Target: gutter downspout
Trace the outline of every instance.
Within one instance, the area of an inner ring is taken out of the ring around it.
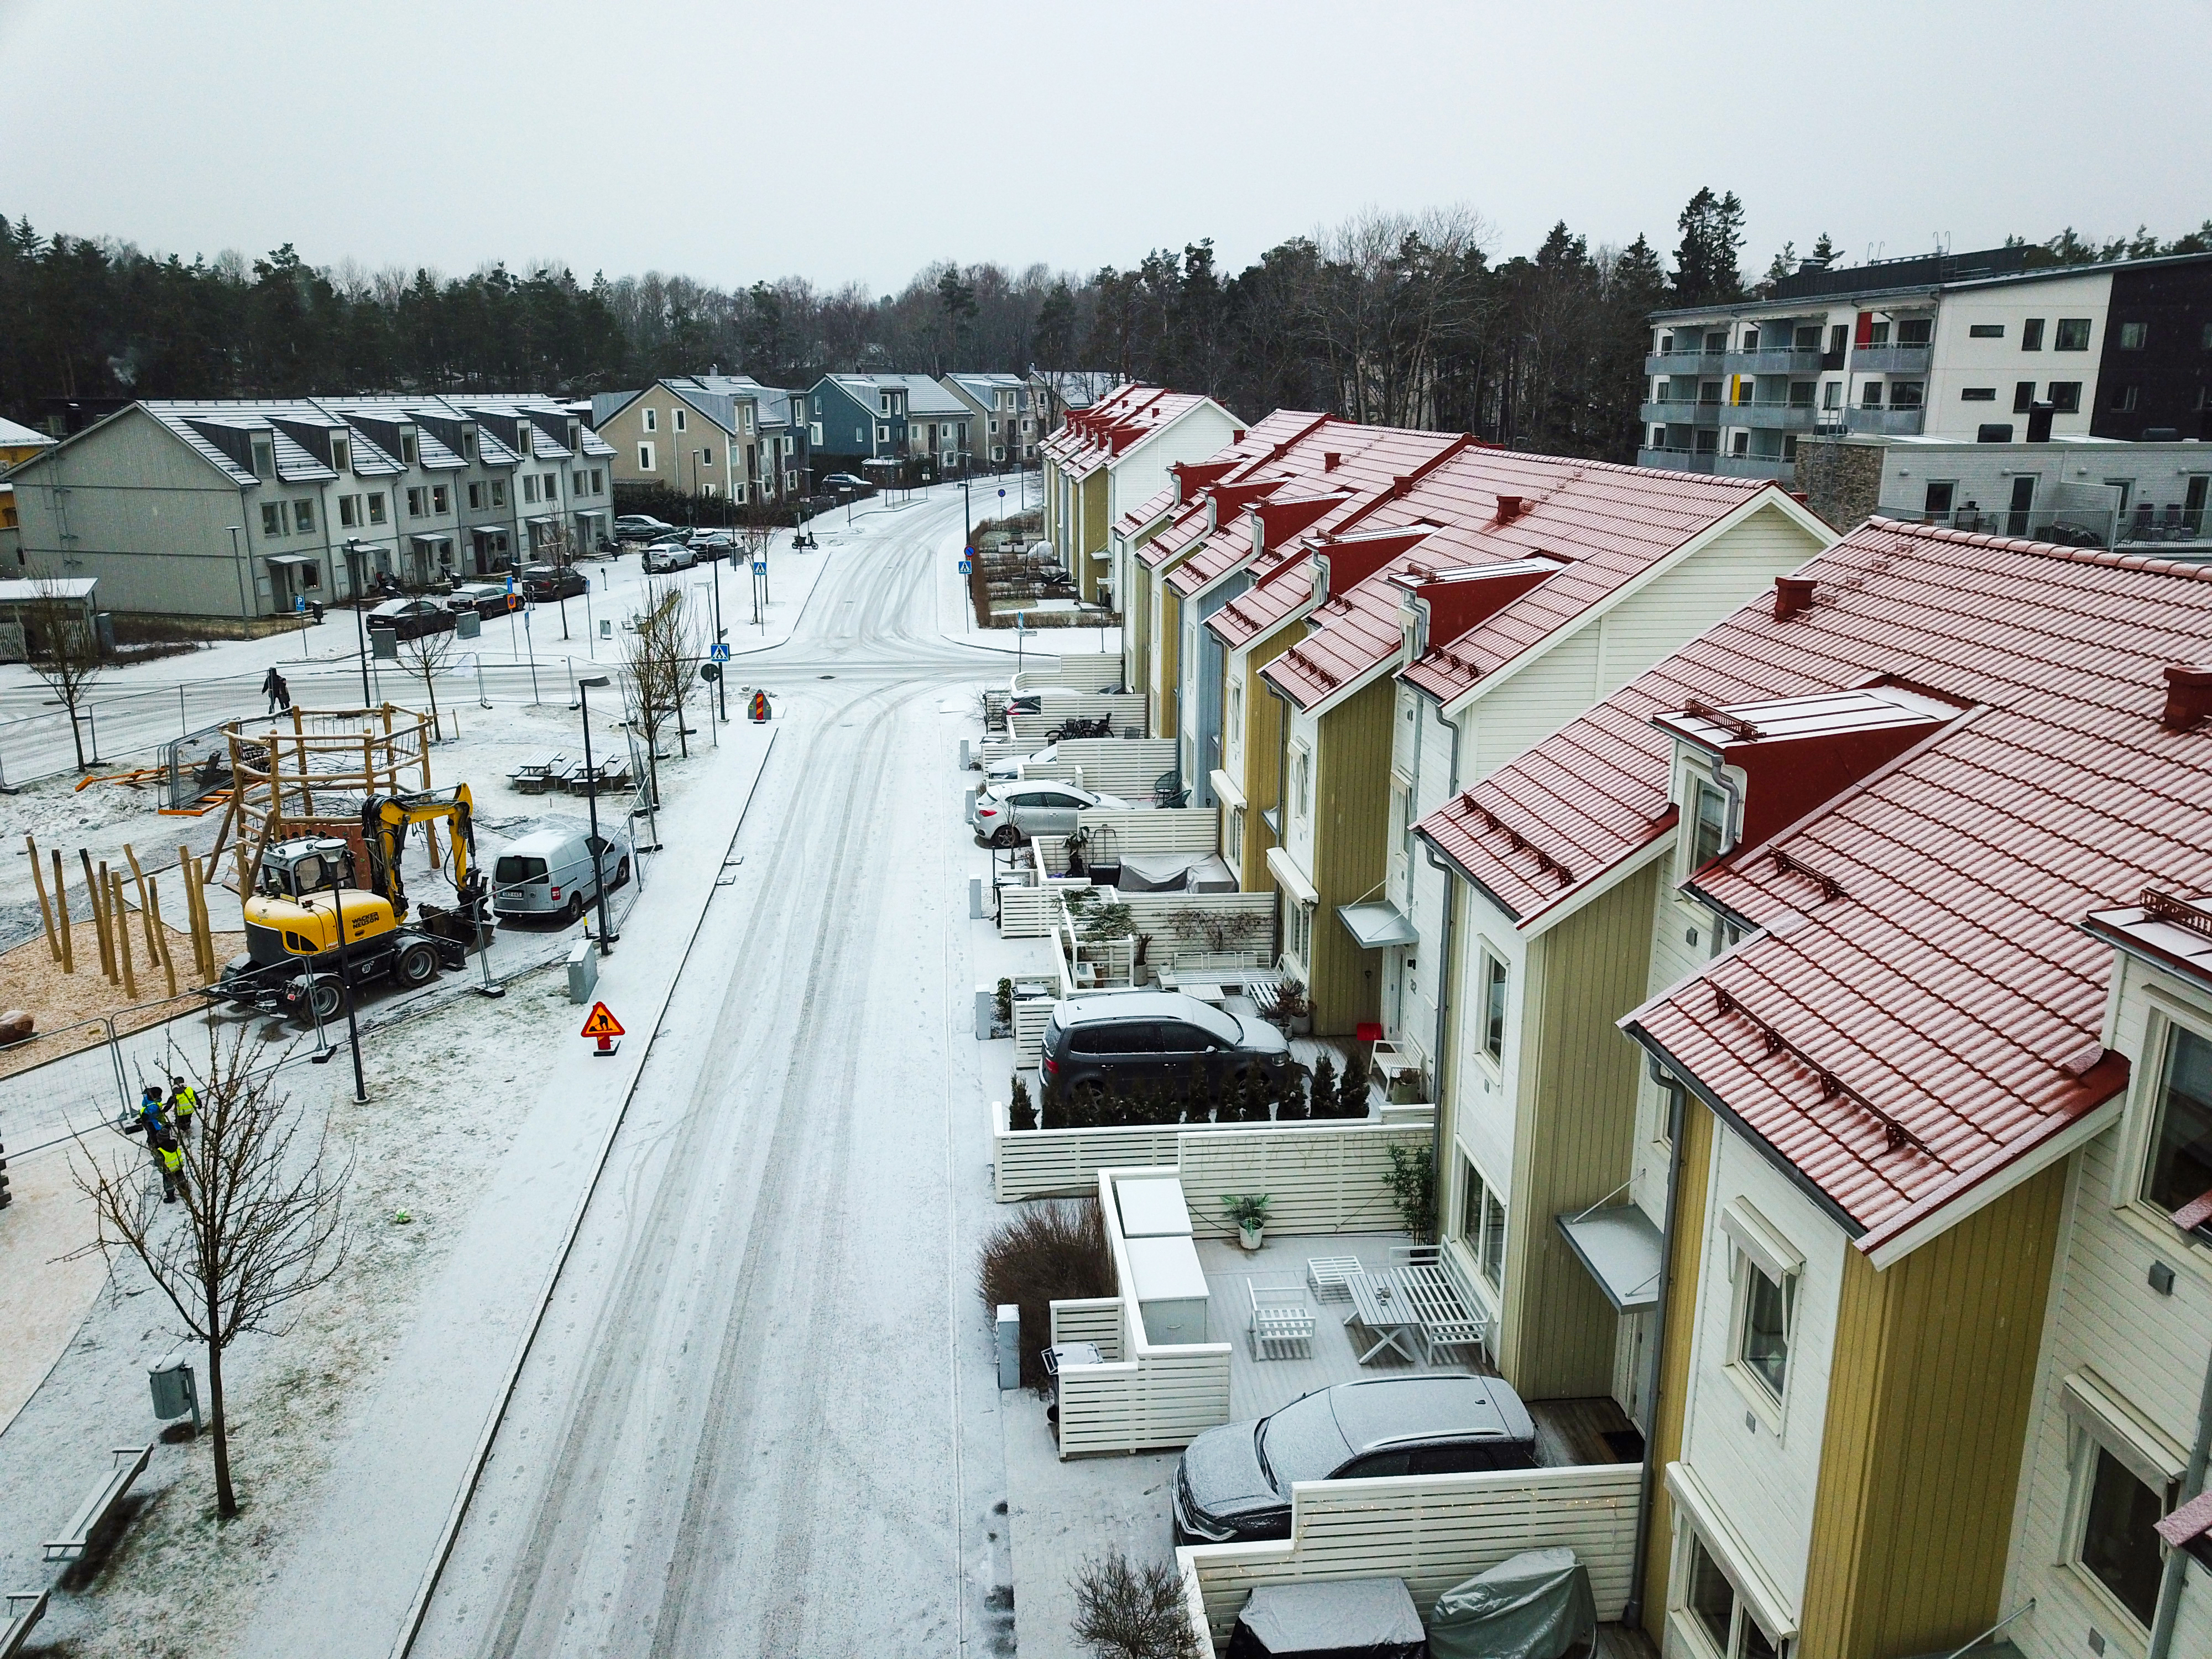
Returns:
[[[1647,1054],[1647,1069],[1653,1081],[1668,1091],[1670,1157],[1664,1218],[1661,1231],[1661,1272],[1653,1312],[1653,1336],[1645,1394],[1648,1431],[1640,1479],[1637,1531],[1631,1583],[1620,1623],[1639,1626],[1643,1622],[1645,1577],[1656,1484],[1660,1393],[1682,1159],[1680,1152],[1687,1091],[1664,1072],[1656,1056]]]
[[[2146,1659],[2167,1659],[2178,1620],[2179,1602],[2186,1576],[2187,1553],[2177,1547],[2169,1548],[2165,1559]],[[2209,1361],[2201,1396],[2197,1432],[2179,1500],[2185,1504],[2203,1492],[2209,1461],[2212,1462],[2212,1361]]]
[[[1444,878],[1437,960],[1440,963],[1433,1054],[1437,1074],[1434,1091],[1435,1116],[1432,1136],[1432,1178],[1441,1213],[1445,1168],[1444,1127],[1448,1063],[1447,1038],[1454,972],[1453,939],[1456,891],[1452,867],[1425,836],[1420,840],[1426,860]],[[1460,729],[1456,722],[1445,722],[1450,732],[1449,799],[1458,795]],[[1426,714],[1416,702],[1416,757],[1424,753]],[[1436,1218],[1437,1237],[1442,1240],[1442,1213]],[[1419,767],[1417,760],[1414,787],[1418,792]],[[1407,811],[1412,811],[1416,802],[1409,799]]]

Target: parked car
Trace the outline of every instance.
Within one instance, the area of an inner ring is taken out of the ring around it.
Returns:
[[[1537,1468],[1534,1424],[1516,1391],[1498,1377],[1425,1375],[1360,1381],[1316,1391],[1262,1419],[1209,1429],[1189,1443],[1181,1461],[1171,1498],[1177,1544],[1278,1540],[1290,1537],[1292,1486],[1295,1482]]]
[[[372,608],[365,619],[368,629],[390,631],[397,641],[408,641],[428,635],[451,631],[457,624],[453,612],[434,600],[404,598],[388,600]]]
[[[588,578],[572,568],[535,564],[524,567],[520,577],[523,591],[530,599],[541,602],[552,601],[584,593],[589,586]]]
[[[504,583],[478,582],[458,585],[447,598],[447,608],[456,611],[471,607],[482,617],[489,619],[523,609],[526,599],[522,593],[509,591]]]
[[[992,785],[977,793],[969,810],[969,820],[979,841],[1000,847],[1011,847],[1035,835],[1072,835],[1077,826],[1077,813],[1083,809],[1128,810],[1128,803],[1116,797],[1096,793],[1069,783],[1037,781]]]
[[[1025,757],[1009,757],[992,763],[985,769],[987,779],[992,782],[1010,782],[1018,780],[1021,768],[1025,764],[1049,764],[1056,757],[1058,744],[1054,743],[1048,744]]]
[[[651,542],[663,539],[673,534],[675,527],[651,515],[636,514],[618,516],[614,522],[616,539],[619,542],[645,541]]]
[[[830,489],[860,490],[869,487],[864,479],[848,472],[837,472],[828,475],[821,480],[822,487]]]
[[[492,874],[493,909],[500,917],[561,915],[572,921],[599,898],[599,889],[593,874],[592,838],[581,830],[546,830],[532,832],[515,841],[495,860]],[[627,838],[617,833],[598,838],[598,878],[605,880],[610,890],[627,884],[631,873],[631,847]]]
[[[1240,1017],[1178,992],[1127,992],[1107,996],[1073,999],[1057,1005],[1043,1034],[1041,1064],[1045,1079],[1069,1094],[1104,1088],[1126,1089],[1142,1083],[1188,1081],[1194,1066],[1213,1082],[1279,1068],[1289,1063],[1288,1041],[1280,1030],[1257,1017]]]
[[[691,568],[697,562],[690,550],[682,543],[672,541],[658,541],[647,547],[643,554],[643,568],[647,574],[665,574]]]
[[[697,532],[687,544],[697,561],[710,561],[735,556],[738,543],[736,532],[726,529],[709,529]]]

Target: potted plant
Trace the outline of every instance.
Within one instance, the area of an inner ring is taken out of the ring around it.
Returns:
[[[1263,1231],[1271,1201],[1269,1195],[1264,1194],[1223,1194],[1221,1200],[1228,1217],[1237,1227],[1241,1248],[1254,1253],[1261,1249]]]

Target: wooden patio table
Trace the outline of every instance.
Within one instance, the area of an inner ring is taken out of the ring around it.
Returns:
[[[1412,1345],[1419,1330],[1421,1316],[1413,1299],[1396,1284],[1394,1273],[1362,1273],[1348,1275],[1346,1281],[1353,1304],[1353,1312],[1346,1317],[1345,1323],[1358,1322],[1380,1339],[1358,1358],[1358,1364],[1367,1364],[1385,1349],[1394,1349],[1412,1363],[1419,1364],[1419,1355]]]

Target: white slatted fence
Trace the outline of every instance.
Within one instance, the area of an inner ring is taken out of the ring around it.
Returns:
[[[994,1121],[993,1160],[994,1198],[1002,1202],[1088,1193],[1103,1170],[1139,1164],[1168,1166],[1182,1177],[1194,1216],[1218,1218],[1224,1237],[1231,1233],[1218,1202],[1222,1194],[1267,1192],[1279,1202],[1267,1224],[1285,1233],[1390,1231],[1398,1224],[1382,1177],[1389,1171],[1389,1146],[1425,1146],[1432,1139],[1432,1115],[1386,1125],[1359,1121],[1195,1127],[1173,1126],[1009,1131],[1002,1111]],[[1018,1057],[1022,1053],[1024,1011],[1035,1003],[1015,1005]]]
[[[1085,856],[1091,863],[1134,854],[1175,853],[1212,854],[1218,848],[1218,814],[1212,808],[1174,808],[1123,811],[1103,810],[1078,811],[1078,827],[1094,830]]]
[[[1126,670],[1119,653],[1064,653],[1049,660],[1052,665],[1027,668],[1013,676],[1012,684],[1016,693],[1035,690],[1042,687],[1056,686],[1095,690],[1121,685]]]
[[[1152,800],[1156,781],[1176,766],[1176,744],[1173,739],[1088,738],[1063,740],[1055,748],[1054,759],[1045,763],[1024,762],[1020,773],[1024,781],[1045,780],[1072,782],[1091,792],[1139,802]]]

